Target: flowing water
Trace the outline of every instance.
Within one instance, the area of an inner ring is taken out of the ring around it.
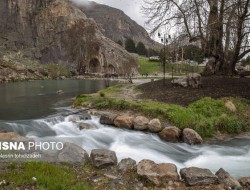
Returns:
[[[0,113],[0,129],[17,132],[22,135],[33,138],[39,141],[47,141],[51,140],[70,142],[77,144],[89,152],[93,149],[98,148],[103,148],[113,150],[116,152],[119,160],[130,157],[136,160],[137,162],[143,159],[148,159],[153,160],[158,163],[167,162],[176,164],[179,169],[185,167],[195,166],[203,168],[208,168],[215,172],[221,167],[230,172],[233,176],[237,177],[250,176],[250,139],[235,139],[228,141],[219,142],[212,145],[207,144],[196,146],[191,146],[181,143],[174,144],[161,141],[157,135],[153,134],[114,128],[109,126],[101,125],[98,117],[92,116],[91,120],[80,121],[94,125],[98,128],[97,129],[80,131],[75,123],[70,122],[71,113],[77,111],[70,108],[69,106],[72,95],[76,95],[80,93],[90,93],[98,90],[104,87],[102,81],[39,81],[17,85],[9,84],[4,87],[0,86],[0,89],[6,88],[4,94],[0,91],[1,102]],[[56,94],[57,89],[62,89],[65,93],[61,95]],[[14,89],[13,86],[22,89],[23,94]],[[43,102],[39,103],[40,108],[36,109],[36,104],[38,100]],[[14,92],[9,98],[7,92]],[[48,84],[51,90],[45,90]],[[41,85],[44,91],[40,92]],[[9,113],[2,113],[7,110]],[[33,90],[34,86],[39,86]],[[13,106],[15,107],[8,107],[8,105]],[[51,83],[55,84],[51,87]],[[5,95],[6,99],[2,99]]]

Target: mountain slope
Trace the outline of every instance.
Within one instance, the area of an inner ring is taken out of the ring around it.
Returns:
[[[82,6],[80,7],[81,9],[89,18],[93,18],[103,30],[102,31],[104,35],[116,42],[119,40],[125,41],[125,39],[130,38],[131,38],[137,43],[140,41],[144,43],[147,48],[161,49],[161,45],[151,39],[147,32],[143,27],[139,25],[129,17],[122,11],[121,10],[104,5],[95,3],[96,2],[89,2],[91,3],[87,6]]]
[[[20,54],[38,60],[42,63],[54,63],[68,66],[72,70],[78,70],[78,73],[86,74],[87,73],[107,73],[109,72],[121,74],[136,72],[138,65],[128,53],[118,45],[103,35],[98,29],[97,25],[92,19],[88,19],[84,13],[74,4],[68,0],[0,0],[0,48],[6,51],[20,51]],[[75,48],[74,56],[72,56],[72,46],[69,45],[71,41],[78,41],[74,38],[86,39],[86,31],[88,27],[92,27],[94,31],[93,35],[97,42],[98,46],[95,51],[90,51],[91,47],[87,49],[79,49]],[[69,32],[80,19],[84,24],[86,28],[78,28],[79,33],[78,36],[70,36]],[[80,63],[83,67],[79,67]]]

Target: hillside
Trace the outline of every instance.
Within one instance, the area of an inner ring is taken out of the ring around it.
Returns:
[[[24,57],[28,57],[42,63],[50,64],[52,63],[66,66],[73,74],[95,74],[112,73],[123,74],[137,71],[138,66],[134,59],[122,48],[111,40],[104,36],[99,30],[95,22],[91,19],[87,18],[85,14],[74,4],[69,0],[35,0],[31,1],[15,0],[2,0],[0,3],[0,49],[2,57],[8,51],[17,52]],[[88,40],[89,33],[91,33],[92,40]]]
[[[95,3],[96,2],[90,2],[90,5],[80,7],[83,12],[89,17],[94,19],[102,29],[103,34],[109,38],[116,42],[121,39],[124,43],[126,38],[131,38],[137,43],[140,41],[144,43],[147,48],[159,49],[162,47],[158,43],[152,40],[147,32],[143,27],[139,25],[129,17],[122,11],[118,9],[104,5]]]

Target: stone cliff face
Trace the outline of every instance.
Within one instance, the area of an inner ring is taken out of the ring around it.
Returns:
[[[90,5],[86,6],[82,6],[80,7],[83,12],[89,17],[94,19],[102,29],[102,31],[104,35],[116,42],[121,39],[124,43],[126,38],[131,38],[137,43],[140,41],[144,43],[147,48],[151,48],[159,50],[162,46],[160,44],[152,40],[146,30],[130,18],[122,11],[121,10],[104,5],[95,3],[96,2],[90,2]]]
[[[137,64],[126,51],[125,51],[112,41],[103,36],[97,28],[96,24],[92,19],[88,19],[84,13],[69,0],[0,0],[0,46],[6,50],[19,51],[25,56],[34,58],[44,63],[53,63],[66,65],[73,70],[78,68],[78,64],[76,60],[70,56],[69,48],[67,46],[68,41],[72,41],[69,38],[68,32],[74,24],[76,22],[80,20],[89,25],[95,26],[95,37],[98,42],[98,50],[87,56],[81,62],[85,68],[84,73],[113,73],[122,74],[134,72],[137,72]],[[82,54],[87,54],[87,50],[79,52]],[[77,57],[78,50],[76,49],[75,53]],[[84,37],[84,31],[80,34]]]

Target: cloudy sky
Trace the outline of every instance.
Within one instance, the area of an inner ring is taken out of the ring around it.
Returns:
[[[91,0],[98,3],[108,5],[112,7],[114,7],[123,10],[125,13],[139,24],[142,26],[144,26],[144,22],[145,20],[143,15],[141,12],[141,5],[143,0]],[[87,3],[87,0],[73,0],[76,1],[79,3]]]

